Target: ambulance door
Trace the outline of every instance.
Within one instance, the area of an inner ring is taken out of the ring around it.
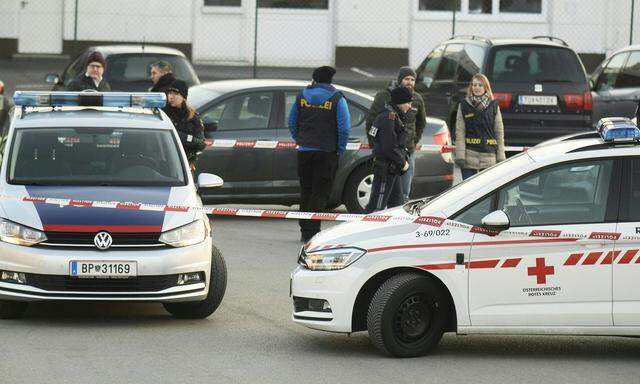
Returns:
[[[611,277],[615,235],[620,168],[613,159],[592,159],[559,164],[538,169],[498,189],[494,195],[495,209],[505,212],[510,222],[509,232],[493,236],[477,233],[473,240],[468,264],[469,272],[469,307],[472,326],[612,326],[611,307],[612,298]]]
[[[623,179],[621,196],[620,216],[618,226],[621,237],[616,246],[617,257],[613,265],[613,321],[615,326],[640,326],[640,277],[640,158],[625,159],[623,170]]]

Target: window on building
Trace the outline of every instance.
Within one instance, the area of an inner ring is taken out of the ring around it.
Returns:
[[[500,0],[499,5],[499,9],[501,13],[519,13],[538,14],[542,14],[542,0]]]
[[[469,0],[468,9],[468,14],[492,14],[492,0]]]
[[[258,4],[259,8],[290,8],[297,9],[328,9],[328,0],[258,0]]]
[[[461,10],[460,0],[419,0],[419,10],[424,11],[452,11],[455,7],[457,11]]]
[[[235,6],[237,7],[241,6],[241,0],[204,0],[204,5],[207,6]]]

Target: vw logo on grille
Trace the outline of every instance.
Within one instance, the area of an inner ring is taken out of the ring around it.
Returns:
[[[98,232],[94,238],[94,243],[97,248],[101,250],[105,250],[109,248],[112,244],[112,238],[110,234],[106,232]]]

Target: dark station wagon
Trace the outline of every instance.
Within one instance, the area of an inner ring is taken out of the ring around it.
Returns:
[[[189,101],[198,110],[205,124],[205,135],[211,139],[245,140],[292,141],[287,125],[289,112],[299,91],[307,86],[309,82],[286,80],[230,80],[205,83],[189,89]],[[296,169],[297,157],[295,149],[218,148],[208,147],[202,153],[197,163],[197,172],[214,172],[226,181],[221,189],[203,191],[201,196],[206,203],[264,203],[291,205],[299,203],[299,183]],[[334,208],[344,203],[350,212],[361,213],[369,200],[372,179],[371,164],[372,155],[370,149],[348,151],[341,157],[329,205]],[[436,194],[451,186],[453,178],[452,154],[435,151],[417,151],[412,197],[420,197]],[[337,86],[347,99],[351,118],[350,143],[367,143],[365,131],[365,116],[373,100],[371,96],[349,88]],[[420,144],[448,144],[450,140],[446,123],[440,119],[429,118]]]

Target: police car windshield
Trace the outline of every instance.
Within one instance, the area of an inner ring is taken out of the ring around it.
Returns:
[[[68,128],[39,128],[17,129],[12,143],[8,168],[8,182],[12,184],[65,185],[165,186],[175,186],[186,185],[186,180],[176,141],[170,131],[143,129],[83,127],[84,128]]]
[[[464,199],[479,190],[483,189],[486,185],[494,182],[505,175],[516,172],[523,166],[533,161],[530,156],[523,152],[491,167],[479,174],[467,179],[442,193],[434,199],[427,202],[420,215],[444,211],[453,204]]]

